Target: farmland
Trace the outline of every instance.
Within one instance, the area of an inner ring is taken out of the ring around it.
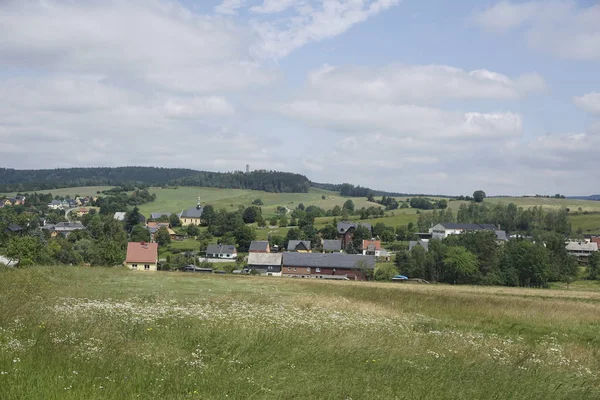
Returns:
[[[290,398],[507,399],[597,399],[600,395],[598,332],[600,321],[600,292],[571,289],[549,290],[343,282],[166,273],[137,273],[118,268],[38,267],[16,270],[0,269],[0,379],[0,399],[40,398],[92,399],[173,398]]]

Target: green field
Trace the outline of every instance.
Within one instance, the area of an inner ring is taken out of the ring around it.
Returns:
[[[600,399],[599,356],[600,292],[580,290],[546,290],[323,281],[279,278],[222,276],[178,273],[137,273],[118,268],[51,267],[0,270],[0,398],[8,399],[298,399]]]
[[[72,198],[75,198],[76,195],[83,196],[96,196],[97,192],[101,192],[110,189],[114,186],[85,186],[83,187],[64,188],[58,189],[46,190],[36,191],[39,193],[52,193],[52,195],[57,196],[64,197],[68,195]],[[0,196],[12,197],[18,194],[16,193],[0,193]]]
[[[580,228],[584,234],[592,233],[596,233],[600,234],[600,213],[598,214],[586,214],[573,215],[569,216],[573,231],[578,231]]]
[[[499,203],[502,204],[515,203],[518,207],[529,208],[535,206],[541,206],[545,208],[559,209],[568,208],[574,212],[578,211],[581,207],[581,211],[596,211],[600,212],[600,201],[579,200],[567,199],[560,199],[537,197],[503,197],[499,198],[489,198],[485,199],[485,203],[495,204]]]

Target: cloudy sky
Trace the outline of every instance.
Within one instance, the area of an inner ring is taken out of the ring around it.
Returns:
[[[489,194],[587,194],[599,192],[600,168],[600,6],[593,0],[489,1],[395,0],[108,0],[103,2],[72,0],[1,0],[0,5],[0,166],[18,168],[143,165],[211,170],[274,169],[302,173],[317,182],[348,182],[393,191],[428,193],[466,194],[482,188]]]

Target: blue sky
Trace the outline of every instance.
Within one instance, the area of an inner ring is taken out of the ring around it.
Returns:
[[[393,191],[424,193],[468,194],[479,188],[490,194],[595,194],[600,171],[596,154],[600,139],[600,7],[592,1],[558,0],[529,1],[337,0],[227,0],[211,1],[143,0],[92,2],[42,0],[0,2],[0,166],[18,168],[143,165],[227,171],[246,167],[301,172],[316,182],[347,182]]]

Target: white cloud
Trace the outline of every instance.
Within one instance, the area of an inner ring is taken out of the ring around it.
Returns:
[[[518,28],[523,28],[525,32],[525,38],[529,46],[563,58],[582,60],[600,60],[600,5],[594,5],[586,7],[580,7],[577,2],[568,0],[562,1],[555,1],[533,1],[522,3],[504,1],[497,3],[485,10],[474,15],[474,21],[484,29],[490,31],[502,32]]]
[[[481,113],[473,112],[465,113],[444,111],[439,109],[412,105],[401,105],[362,103],[341,103],[310,101],[293,101],[279,107],[278,111],[287,116],[301,120],[310,125],[342,132],[383,132],[392,133],[400,137],[409,137],[420,136],[430,138],[448,137],[459,138],[464,137],[493,139],[520,136],[522,129],[521,117],[517,114],[511,113]]]
[[[167,116],[174,118],[196,118],[206,116],[230,116],[234,114],[234,108],[225,98],[216,96],[211,96],[207,97],[194,97],[189,99],[179,98],[169,98],[165,105],[165,109]]]
[[[220,4],[215,7],[215,12],[228,15],[236,15],[239,9],[245,6],[246,0],[223,0]]]
[[[301,0],[264,0],[261,6],[253,6],[249,10],[256,13],[269,14],[282,12],[294,6],[303,6],[307,4]]]
[[[479,98],[498,99],[516,99],[530,92],[544,90],[546,86],[543,78],[535,72],[514,78],[484,69],[471,71],[443,65],[409,65],[393,64],[381,68],[353,67],[336,68],[326,64],[309,75],[309,90],[322,98],[342,98],[357,99],[381,102],[416,101],[436,101],[446,99],[475,99]]]
[[[586,112],[600,114],[600,93],[595,92],[591,92],[579,97],[575,97],[574,101],[577,106]]]
[[[401,0],[322,0],[320,8],[316,9],[308,3],[297,9],[297,15],[277,22],[262,22],[256,21],[252,24],[264,41],[255,50],[257,55],[263,58],[280,58],[284,57],[294,50],[310,42],[316,42],[342,34],[355,25],[390,8],[399,4]]]

